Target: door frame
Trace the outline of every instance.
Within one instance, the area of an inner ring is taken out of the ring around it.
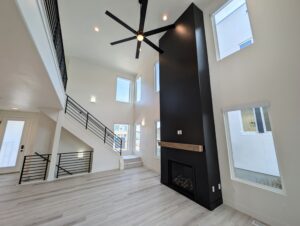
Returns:
[[[0,174],[16,173],[21,171],[22,163],[22,161],[26,153],[28,153],[28,149],[30,144],[31,131],[32,125],[32,117],[26,113],[19,112],[5,111],[7,112],[2,111],[1,113],[0,111],[0,122],[1,120],[0,129],[0,149],[1,147],[4,136],[7,123],[8,120],[18,120],[23,121],[25,122],[24,126],[18,154],[15,167],[12,167],[0,168]],[[21,153],[20,150],[21,145],[25,146],[24,150]]]

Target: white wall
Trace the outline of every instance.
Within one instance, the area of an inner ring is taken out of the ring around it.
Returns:
[[[88,145],[78,138],[72,134],[67,130],[64,128],[62,128],[60,139],[59,148],[58,152],[61,153],[73,152],[77,152],[92,151],[93,149]]]
[[[228,112],[228,124],[230,135],[228,134],[230,137],[231,148],[234,165],[234,167],[255,172],[276,176],[280,175],[278,167],[274,143],[273,139],[272,132],[259,133],[257,132],[246,132],[242,131],[242,127],[241,110]]]
[[[28,155],[33,154],[36,152],[43,154],[51,152],[52,138],[53,139],[55,124],[52,120],[42,113],[32,112],[10,111],[0,111],[0,117],[9,117],[24,118],[28,124],[25,126],[28,128],[24,132],[24,136],[27,141],[25,147],[24,155]]]
[[[300,1],[296,0],[279,1],[265,0],[254,0],[248,1],[248,7],[255,43],[251,46],[222,60],[217,63],[210,16],[224,1],[218,0],[205,9],[205,21],[211,80],[213,103],[219,157],[224,203],[260,219],[274,226],[285,225],[295,226],[300,225],[299,205],[300,199],[299,193],[300,189],[299,173],[300,169],[299,163],[300,155],[299,149],[300,143],[300,108],[299,103],[300,91],[299,87],[300,81],[300,68],[299,59],[300,47],[299,43],[300,35],[299,17]],[[284,186],[286,190],[286,195],[278,194],[238,182],[230,179],[227,147],[222,109],[229,107],[265,101],[269,102],[271,107],[269,111],[278,159]]]
[[[138,71],[138,76],[141,76],[142,82],[141,101],[135,104],[135,123],[140,124],[144,119],[145,123],[145,126],[141,126],[141,151],[137,153],[142,157],[144,165],[149,168],[158,172],[160,172],[160,159],[155,156],[156,144],[155,129],[156,131],[155,121],[160,120],[159,101],[159,93],[155,92],[154,69],[155,62],[159,61],[158,60],[158,55],[154,51],[152,55],[144,61],[140,63],[140,67]]]
[[[133,103],[123,103],[115,101],[116,87],[116,80],[118,76],[132,80],[132,98],[133,100],[134,80],[136,75],[132,75],[121,72],[82,60],[78,58],[70,57],[68,62],[68,73],[69,79],[67,89],[67,93],[75,100],[109,128],[113,131],[113,124],[123,123],[131,126],[131,131],[133,131],[134,115],[134,107]],[[90,103],[90,98],[93,94],[97,99],[97,103]],[[130,139],[129,149],[132,150],[132,136]],[[123,153],[128,155],[129,153]]]

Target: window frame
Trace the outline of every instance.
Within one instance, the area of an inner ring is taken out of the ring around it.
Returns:
[[[282,172],[281,163],[281,159],[278,154],[277,134],[273,130],[269,132],[272,132],[275,150],[275,154],[277,159],[277,163],[280,176],[281,183],[282,189],[276,188],[261,184],[250,181],[240,178],[238,178],[235,174],[234,167],[234,163],[232,149],[231,135],[230,132],[228,115],[227,113],[231,111],[241,110],[251,108],[260,108],[258,107],[270,109],[270,103],[264,102],[260,102],[262,103],[241,105],[230,107],[226,107],[222,109],[224,124],[226,143],[227,152],[228,156],[228,160],[230,172],[230,179],[234,182],[240,183],[243,184],[260,189],[272,192],[278,194],[283,195],[287,195],[286,191],[284,178]],[[268,110],[270,124],[272,124],[272,128],[274,128],[271,117]]]
[[[142,97],[142,80],[141,76],[138,76],[135,81],[135,102],[138,103],[141,101]],[[138,82],[140,79],[140,99],[138,99]]]
[[[127,135],[127,148],[124,143],[123,145],[123,142],[122,143],[123,146],[124,144],[124,149],[123,147],[121,147],[122,153],[123,151],[125,152],[130,150],[130,143],[131,131],[130,124],[128,123],[114,123],[113,126],[113,130],[114,134],[115,134],[119,137],[120,137],[115,131],[115,125],[124,125],[128,126]],[[115,146],[115,142],[114,144],[114,148],[116,148]],[[126,148],[125,150],[125,146]]]
[[[115,101],[119,103],[130,104],[132,103],[132,85],[133,81],[130,79],[125,77],[119,76],[117,76],[115,82]],[[118,79],[121,79],[126,80],[130,82],[129,87],[129,100],[128,102],[124,101],[117,100],[118,83]]]
[[[215,46],[216,58],[218,62],[223,60],[245,49],[250,46],[251,46],[255,43],[254,38],[253,27],[251,21],[251,13],[249,12],[248,1],[249,0],[245,0],[248,12],[250,25],[252,36],[252,41],[251,45],[249,45],[234,52],[222,58],[221,59],[220,52],[218,37],[216,26],[215,15],[225,8],[226,7],[233,1],[236,1],[234,0],[228,0],[220,6],[218,6],[211,14],[210,12],[210,17],[212,28],[213,37]],[[239,45],[246,42],[247,41],[251,40],[249,39],[247,39],[241,43],[239,43]]]
[[[141,123],[137,123],[135,124],[135,128],[134,141],[135,139],[134,145],[135,143],[134,150],[136,152],[141,152],[141,128],[142,128]],[[139,144],[139,150],[136,149],[136,145],[137,137],[136,139],[137,135],[136,137],[137,133],[137,126],[139,126],[140,128],[140,132],[139,130],[140,135]]]
[[[161,123],[160,119],[158,120],[157,120],[154,122],[155,134],[154,140],[155,144],[154,156],[159,159],[160,159],[161,155],[161,146],[159,149],[160,155],[157,155],[158,151],[157,147],[158,143],[158,141],[162,141],[160,140],[162,139],[158,140],[157,137],[157,123],[160,122],[160,133],[161,131]]]
[[[159,84],[157,87],[157,75],[156,70],[157,72],[156,67],[157,64],[159,68],[160,66],[159,61],[156,61],[154,64],[154,89],[155,93],[159,93],[160,91],[160,72],[159,70],[158,83]]]

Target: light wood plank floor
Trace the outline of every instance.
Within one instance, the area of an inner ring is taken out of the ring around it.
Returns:
[[[224,205],[211,212],[165,186],[161,185],[159,175],[151,171],[141,167],[120,171],[113,171],[102,173],[98,173],[75,177],[48,183],[21,185],[16,185],[18,178],[16,174],[0,176],[0,225],[6,226],[23,225],[49,225],[53,226],[68,225],[82,225],[86,226],[95,225],[123,226],[130,225],[147,225],[152,226],[156,225],[169,226],[193,225],[212,226],[251,226],[252,219],[249,217]]]

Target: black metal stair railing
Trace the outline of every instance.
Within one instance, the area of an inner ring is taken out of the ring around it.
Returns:
[[[88,130],[98,137],[105,143],[112,147],[115,151],[119,152],[121,156],[122,154],[122,139],[119,137],[96,118],[85,109],[73,99],[69,96],[67,95],[65,110],[65,114],[69,115],[83,126],[84,126],[86,130]]]
[[[58,161],[56,174],[56,178],[58,178],[64,176],[79,174],[84,173],[89,173],[91,172],[93,153],[93,151],[86,151],[84,152],[77,152],[59,153],[58,156]]]
[[[63,40],[62,36],[60,20],[59,13],[58,4],[57,0],[44,0],[45,9],[47,13],[48,20],[52,35],[53,42],[56,52],[56,54],[60,70],[65,91],[66,89],[68,79],[66,67],[65,57],[64,50]]]
[[[20,184],[24,182],[28,182],[38,180],[45,180],[47,176],[47,173],[50,160],[51,154],[41,154],[35,153],[35,155],[30,155],[24,156],[24,158],[21,172],[20,176],[19,183]]]

